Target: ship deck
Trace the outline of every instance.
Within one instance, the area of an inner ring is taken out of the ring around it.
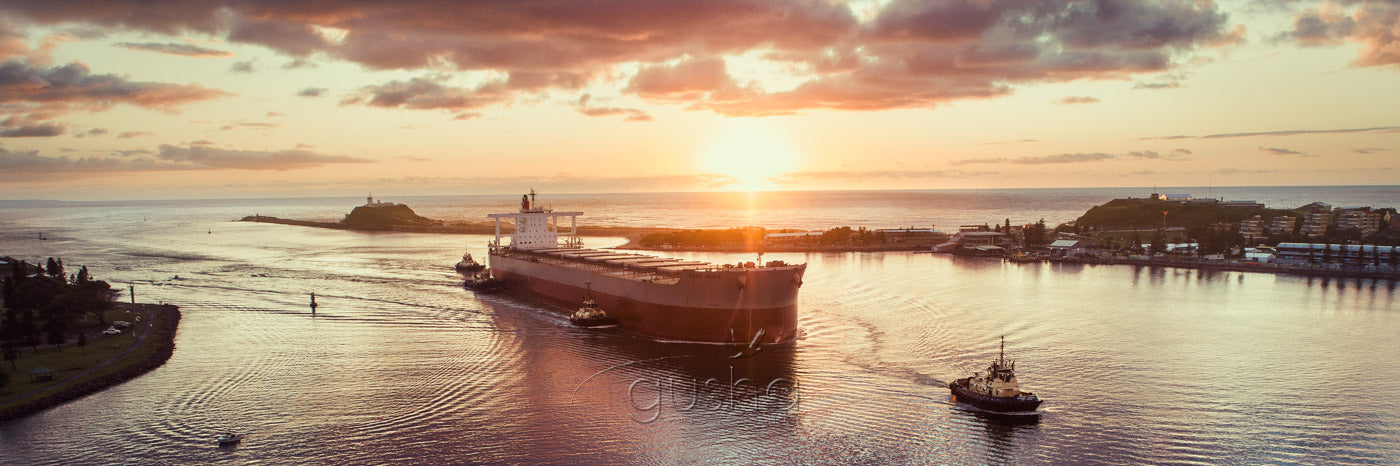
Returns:
[[[527,250],[512,248],[496,248],[490,254],[527,258],[541,262],[637,281],[667,284],[674,284],[687,274],[698,274],[728,272],[743,270],[766,270],[791,269],[799,266],[773,261],[767,265],[748,267],[730,264],[721,265],[700,261],[690,261],[631,253],[583,248],[562,248]]]

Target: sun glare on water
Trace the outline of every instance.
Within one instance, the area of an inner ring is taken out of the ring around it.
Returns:
[[[793,172],[799,162],[799,154],[780,132],[767,128],[756,122],[747,122],[727,128],[701,150],[698,156],[698,166],[703,172],[723,175],[733,179],[723,188],[740,191],[766,190],[775,188],[774,178],[780,175]]]

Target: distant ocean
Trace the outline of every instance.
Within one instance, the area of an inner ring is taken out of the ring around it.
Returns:
[[[1400,332],[1400,286],[1396,282],[1145,267],[1008,262],[912,252],[766,254],[764,258],[808,265],[799,296],[798,341],[737,358],[732,348],[654,342],[622,332],[578,329],[540,304],[504,294],[475,296],[451,267],[465,251],[485,258],[488,236],[363,232],[232,221],[250,214],[337,220],[365,198],[80,202],[0,201],[0,254],[33,260],[60,256],[71,270],[82,264],[123,292],[134,285],[138,301],[176,303],[184,314],[169,363],[134,380],[0,426],[0,464],[491,463],[836,463],[840,464],[1057,463],[1400,463],[1400,361],[1393,349]],[[1113,198],[1149,196],[1151,188],[735,193],[540,194],[539,201],[560,210],[583,211],[580,223],[627,226],[720,227],[743,225],[818,229],[839,226],[891,227],[1069,220]],[[985,369],[1003,336],[1022,385],[1046,400],[1039,416],[1005,418],[951,400],[946,382]],[[1338,206],[1400,206],[1400,186],[1348,187],[1174,187],[1158,192],[1254,201],[1285,209],[1320,200]],[[487,213],[517,209],[518,195],[418,197],[386,194],[383,201],[406,203],[428,218],[484,221]],[[751,254],[674,253],[680,259],[727,263],[754,259]],[[214,436],[230,431],[246,434],[237,448],[218,448]],[[589,247],[620,246],[622,238],[585,238]],[[313,318],[307,305],[313,291],[319,306]]]
[[[570,194],[566,193],[539,193],[538,201],[559,210],[584,211],[579,223],[590,225],[642,227],[721,228],[752,225],[773,228],[822,229],[844,226],[876,228],[929,227],[955,231],[958,225],[1010,221],[1018,225],[1043,219],[1052,225],[1075,219],[1089,208],[1116,198],[1150,196],[1154,188],[1053,188],[1049,189],[752,192]],[[365,198],[288,198],[169,201],[112,201],[94,202],[0,201],[0,207],[46,210],[83,207],[103,207],[118,215],[135,215],[150,209],[189,207],[204,215],[221,215],[229,220],[255,214],[297,219],[338,220],[354,206],[362,203]],[[1232,200],[1254,200],[1272,208],[1295,208],[1318,200],[1339,207],[1359,206],[1400,207],[1400,186],[1252,186],[1244,187],[1161,187],[1155,192]],[[381,195],[378,200],[408,204],[420,215],[443,220],[486,221],[485,214],[516,209],[521,195],[401,196]]]

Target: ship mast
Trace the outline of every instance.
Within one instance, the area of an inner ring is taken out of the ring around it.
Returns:
[[[1004,357],[1004,335],[1002,335],[1001,338],[1000,351],[1000,355],[998,361],[999,366],[1005,366]]]

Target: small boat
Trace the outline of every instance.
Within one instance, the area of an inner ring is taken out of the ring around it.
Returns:
[[[1019,263],[1032,263],[1041,261],[1041,258],[1027,253],[1018,251],[1007,256],[1008,261]]]
[[[464,282],[464,287],[477,293],[486,294],[495,293],[501,290],[501,281],[492,277],[489,271],[485,270],[480,270],[467,278]]]
[[[607,315],[605,311],[597,304],[590,294],[585,296],[581,306],[576,312],[571,315],[569,319],[571,324],[580,327],[590,327],[613,326],[617,325],[617,319]]]
[[[461,273],[474,273],[485,269],[485,266],[475,261],[472,257],[470,253],[465,253],[461,261],[455,265],[456,270]]]
[[[1001,355],[990,364],[985,373],[977,372],[971,377],[962,378],[948,383],[956,401],[990,411],[1001,412],[1028,412],[1036,410],[1042,402],[1034,393],[1020,390],[1014,371],[1015,362],[1004,360],[1004,336],[1002,336]]]
[[[230,433],[226,433],[217,437],[218,444],[221,446],[228,446],[232,445],[237,444],[242,441],[243,435],[241,434]]]

